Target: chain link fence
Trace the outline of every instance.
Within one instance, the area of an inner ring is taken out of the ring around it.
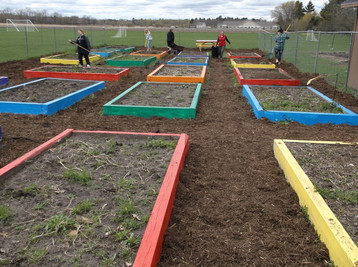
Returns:
[[[283,60],[292,63],[302,72],[312,73],[322,75],[326,75],[325,79],[330,84],[344,91],[348,91],[357,95],[357,91],[347,86],[347,81],[349,70],[352,42],[358,32],[325,32],[303,31],[288,33],[290,39],[286,40],[284,53],[283,54]],[[269,53],[274,50],[275,42],[276,33],[272,33],[265,31],[261,31],[259,34],[259,49]]]
[[[14,29],[7,31],[6,24],[0,24],[0,62],[4,62],[45,56],[62,52],[74,52],[76,49],[75,45],[69,43],[68,39],[75,40],[78,35],[77,29],[82,28],[89,39],[92,47],[98,47],[106,45],[118,45],[140,47],[144,47],[145,40],[144,27],[115,27],[56,25],[36,25],[38,31],[26,31],[24,30],[19,32]],[[216,39],[221,29],[215,28],[174,28],[175,36],[175,44],[190,48],[196,48],[195,40],[200,39],[209,40]],[[250,49],[257,49],[257,31],[246,32],[233,29],[226,29],[225,32],[232,44],[228,45],[227,49],[237,49],[241,48]],[[164,48],[167,46],[166,37],[169,27],[159,27],[155,28],[151,27],[150,30],[153,38],[152,45],[153,48],[158,47]]]

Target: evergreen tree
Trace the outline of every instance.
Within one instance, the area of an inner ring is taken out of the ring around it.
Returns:
[[[315,11],[315,8],[312,2],[310,0],[304,8],[304,11],[307,13],[311,13]]]
[[[324,7],[321,11],[320,14],[322,18],[322,22],[319,29],[326,31],[349,31],[353,30],[355,15],[354,9],[341,9],[341,3],[345,0],[330,0]]]
[[[299,19],[304,16],[304,11],[305,11],[303,7],[303,3],[299,1],[296,1],[295,4],[294,16],[292,17],[295,19]]]

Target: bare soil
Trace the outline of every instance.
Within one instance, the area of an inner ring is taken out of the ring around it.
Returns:
[[[249,58],[233,58],[232,60],[237,64],[272,64],[267,57],[259,58],[247,57]]]
[[[246,57],[250,56],[248,57],[253,57],[253,56],[257,57],[257,53],[259,55],[263,55],[262,51],[261,53],[251,52],[240,52],[231,50],[227,51],[229,52],[231,56],[241,56]]]
[[[297,196],[288,183],[273,154],[272,144],[274,138],[309,140],[324,140],[357,141],[357,127],[345,125],[327,125],[319,124],[308,126],[297,123],[281,124],[264,119],[257,120],[245,98],[241,95],[242,87],[238,86],[228,59],[221,60],[210,60],[196,118],[192,120],[170,119],[155,117],[149,119],[125,116],[101,116],[101,110],[103,105],[137,82],[145,79],[158,65],[146,68],[132,67],[129,78],[114,82],[106,82],[106,88],[96,93],[94,98],[87,97],[74,105],[51,116],[40,116],[5,114],[0,114],[0,123],[3,133],[3,139],[0,144],[1,154],[0,167],[8,163],[68,128],[91,130],[109,130],[141,132],[188,133],[190,140],[190,146],[180,178],[169,226],[165,235],[159,266],[328,266],[329,258],[327,249],[319,240],[311,224],[307,222],[299,205]],[[23,70],[40,66],[39,59],[34,58],[29,60],[8,62],[0,64],[0,74],[10,77],[10,84],[24,83]],[[326,95],[354,112],[358,112],[358,102],[353,96],[337,91],[323,80],[317,80],[312,83],[312,87]],[[281,67],[291,75],[300,80],[302,86],[317,74],[300,73],[292,64],[282,62]],[[263,53],[258,50],[236,50],[237,53]]]
[[[203,68],[202,66],[179,65],[165,65],[165,66],[158,70],[157,72],[153,73],[153,76],[185,76],[196,77],[200,77],[202,72]]]
[[[272,79],[270,80],[279,79],[292,79],[292,78],[276,69],[265,69],[245,68],[239,68],[239,70],[242,75],[244,79]],[[290,75],[292,76],[291,74],[281,67],[280,67]]]
[[[196,63],[205,63],[207,58],[203,57],[176,57],[175,59],[170,62],[177,63],[191,63],[189,62]]]
[[[195,91],[197,87],[197,84],[183,83],[151,83],[143,83],[139,85],[117,101],[112,104],[117,105],[145,106],[180,107],[190,107],[192,102]]]
[[[164,52],[164,50],[159,51],[151,50],[153,51],[139,50],[141,51],[136,51],[132,53],[138,54],[151,55],[158,55]]]
[[[107,73],[111,74],[118,73],[124,70],[124,68],[115,68],[110,66],[106,67],[91,67],[91,68],[75,66],[62,66],[58,65],[54,66],[48,65],[39,69],[33,70],[31,71],[37,71],[56,72],[67,72],[72,73],[76,72],[81,73]]]

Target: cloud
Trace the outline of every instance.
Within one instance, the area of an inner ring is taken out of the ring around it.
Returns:
[[[69,0],[56,0],[52,1],[42,0],[27,1],[21,0],[14,0],[12,1],[1,1],[0,6],[0,10],[8,8],[14,11],[28,8],[34,11],[40,12],[46,10],[48,14],[59,13],[64,16],[76,16],[80,17],[87,16],[99,19],[130,19],[134,18],[139,19],[157,19],[161,18],[166,19],[215,18],[219,16],[226,17],[241,18],[245,17],[250,19],[255,18],[257,19],[262,18],[267,20],[271,20],[271,11],[277,6],[285,2],[281,0],[227,0],[229,1],[206,0],[189,0],[173,1],[161,0],[157,1],[147,0],[124,0],[120,1],[108,0],[79,0],[75,1]],[[318,13],[327,1],[322,0],[312,1]],[[309,0],[302,1],[304,7]]]

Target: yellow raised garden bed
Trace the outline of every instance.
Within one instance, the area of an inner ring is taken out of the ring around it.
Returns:
[[[75,65],[79,64],[78,58],[77,54],[72,55],[58,54],[60,55],[56,55],[47,57],[40,58],[40,63],[60,64]],[[94,62],[102,59],[100,55],[89,55],[89,58],[90,62]],[[85,64],[85,60],[83,59],[84,64]]]
[[[274,68],[276,67],[275,64],[253,63],[248,63],[250,62],[245,63],[244,61],[247,61],[251,59],[252,58],[233,58],[229,60],[231,61],[231,63],[234,68]],[[239,62],[242,61],[244,62]]]
[[[313,224],[321,240],[328,248],[331,260],[338,266],[351,267],[358,267],[358,248],[347,232],[329,207],[324,199],[317,191],[309,178],[294,157],[286,145],[288,142],[297,142],[313,144],[342,145],[355,145],[351,143],[314,141],[306,141],[288,140],[274,139],[274,154],[284,172],[287,179],[297,194],[299,198],[300,205],[307,208],[307,212],[310,220]]]

